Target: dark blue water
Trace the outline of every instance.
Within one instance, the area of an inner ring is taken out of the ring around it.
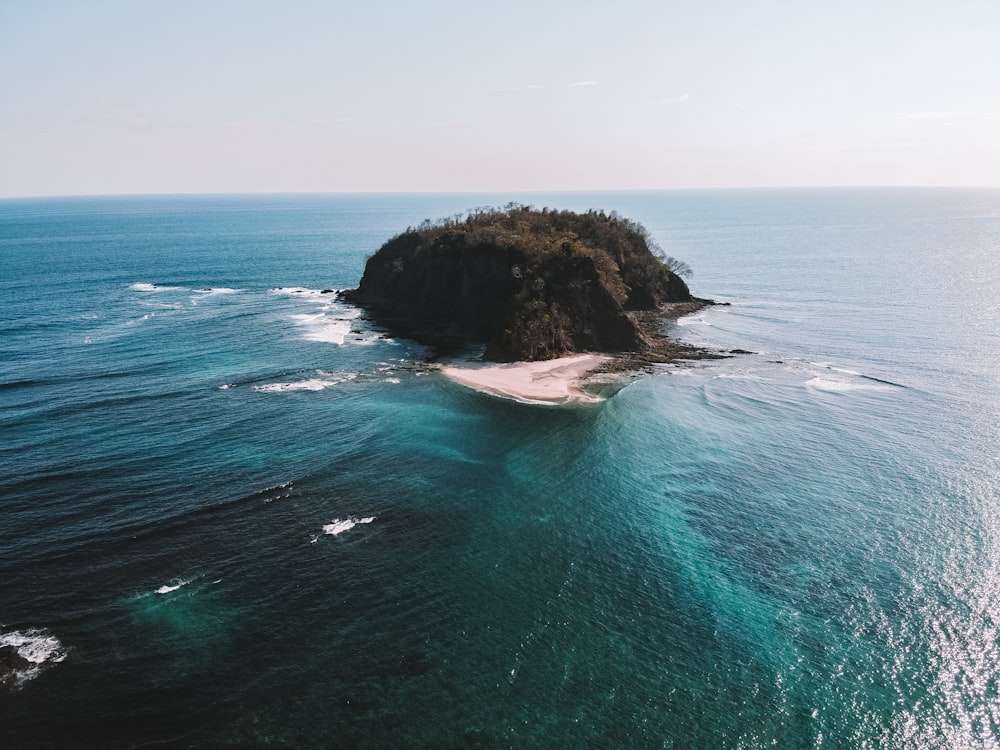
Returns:
[[[0,695],[0,745],[7,747],[668,747],[981,748],[1000,744],[1000,191],[842,190],[508,195],[175,197],[0,201],[0,639],[32,662]],[[532,407],[470,392],[422,366],[426,350],[383,332],[325,290],[356,286],[368,254],[409,224],[511,199],[557,208],[613,210],[644,223],[668,253],[692,265],[694,293],[730,302],[672,324],[674,335],[713,348],[755,351],[716,362],[657,367],[594,406]]]

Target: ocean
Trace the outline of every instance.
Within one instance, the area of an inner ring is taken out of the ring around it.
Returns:
[[[1000,739],[1000,190],[818,189],[475,195],[310,195],[69,198],[0,200],[0,645],[28,660],[0,693],[0,746],[7,748],[988,748]],[[612,210],[644,224],[666,252],[693,267],[692,292],[724,302],[666,325],[672,336],[720,352],[748,350],[722,359],[661,365],[603,388],[601,403],[573,406],[522,405],[465,389],[423,365],[433,352],[381,329],[328,291],[357,286],[367,256],[407,225],[509,201],[556,208]]]

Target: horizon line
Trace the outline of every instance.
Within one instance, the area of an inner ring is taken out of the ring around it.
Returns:
[[[570,188],[492,189],[462,190],[275,190],[156,192],[104,193],[65,193],[14,195],[0,195],[0,201],[89,198],[219,197],[228,196],[347,196],[459,195],[583,193],[623,193],[745,191],[885,190],[1000,190],[1000,185],[905,184],[858,185],[846,184],[832,185],[781,185],[673,187],[653,188]]]

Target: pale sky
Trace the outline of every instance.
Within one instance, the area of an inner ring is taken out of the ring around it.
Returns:
[[[678,1],[505,0],[498,3],[453,0],[336,2],[89,1],[0,0],[0,197],[138,193],[593,190],[769,186],[910,185],[1000,186],[1000,0]]]

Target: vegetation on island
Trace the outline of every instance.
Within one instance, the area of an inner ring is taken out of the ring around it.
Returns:
[[[511,204],[503,208],[485,208],[407,229],[387,242],[368,260],[359,288],[345,293],[347,298],[367,308],[376,320],[403,334],[436,345],[470,340],[486,343],[486,358],[502,361],[547,359],[572,352],[643,352],[655,348],[655,335],[640,312],[660,310],[665,303],[696,303],[681,276],[691,274],[686,264],[664,255],[642,224],[602,211],[579,213]]]

